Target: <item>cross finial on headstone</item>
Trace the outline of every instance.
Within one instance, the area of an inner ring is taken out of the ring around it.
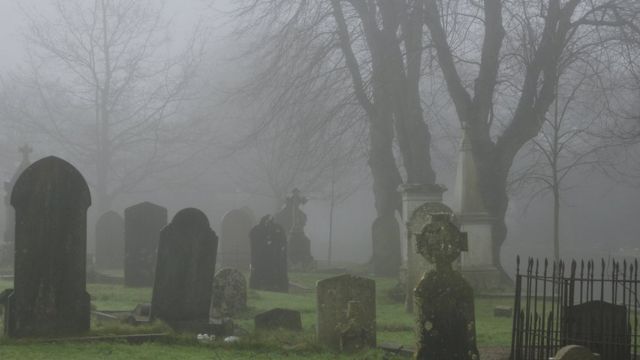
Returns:
[[[451,214],[432,214],[430,220],[425,226],[422,232],[417,238],[416,246],[418,252],[430,262],[436,264],[436,270],[442,270],[451,269],[451,263],[459,257],[462,251],[467,251],[468,247],[467,232],[461,232],[455,224],[451,220]]]
[[[29,162],[29,155],[33,152],[33,148],[29,145],[27,144],[25,144],[19,148],[19,152],[21,153],[23,157],[22,162],[26,162],[25,163]]]
[[[299,189],[295,188],[292,191],[292,195],[288,198],[292,205],[296,208],[297,208],[301,205],[303,205],[307,202],[307,198],[301,195],[301,191]]]

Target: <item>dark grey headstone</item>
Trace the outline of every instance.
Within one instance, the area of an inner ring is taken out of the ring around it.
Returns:
[[[247,284],[244,275],[236,269],[225,268],[217,272],[214,278],[212,288],[211,306],[209,316],[216,319],[227,318],[233,317],[243,311],[247,309]]]
[[[623,305],[618,305],[602,301],[590,301],[585,303],[566,307],[564,311],[565,322],[561,326],[561,332],[565,337],[561,342],[588,347],[592,352],[600,354],[603,359],[610,359],[623,360],[630,359],[632,337],[627,308]]]
[[[281,226],[274,222],[272,217],[268,215],[261,219],[260,223],[253,228],[250,233],[251,245],[251,265],[249,285],[251,289],[282,292],[288,292],[289,284],[288,280],[287,259],[287,243],[285,234]]]
[[[116,269],[122,269],[124,264],[124,220],[119,214],[113,211],[109,211],[101,216],[98,220],[95,227],[96,251],[95,258],[97,268]]]
[[[125,245],[124,278],[125,286],[134,287],[149,287],[153,285],[156,255],[160,230],[167,224],[167,209],[158,205],[148,202],[143,202],[125,209]]]
[[[56,157],[47,157],[34,163],[25,170],[16,182],[12,192],[11,203],[15,210],[15,265],[14,292],[8,296],[8,311],[5,317],[5,329],[10,337],[53,336],[79,334],[90,330],[90,298],[86,290],[86,212],[91,203],[90,191],[82,175],[69,163]]]
[[[320,343],[334,350],[348,351],[357,348],[376,347],[376,299],[375,280],[346,274],[318,281],[316,285],[317,307],[317,338]]]
[[[282,329],[294,331],[302,331],[302,326],[301,315],[299,311],[279,308],[277,308],[258,314],[254,317],[255,329],[258,330],[269,330]]]
[[[218,242],[217,236],[210,226],[206,215],[200,210],[193,208],[188,208],[180,211],[176,214],[170,224],[161,230],[151,307],[151,313],[154,318],[162,319],[172,326],[187,322],[202,321],[208,322],[212,282],[214,275]]]
[[[229,267],[245,271],[249,269],[250,261],[250,246],[249,233],[255,224],[255,220],[246,208],[241,209],[236,209],[229,212],[224,216],[221,225],[221,236],[219,254],[221,264],[225,267]]]

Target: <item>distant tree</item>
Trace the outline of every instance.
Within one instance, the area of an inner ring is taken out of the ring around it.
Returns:
[[[194,78],[203,49],[195,36],[180,48],[176,47],[167,34],[168,24],[163,18],[161,3],[153,1],[115,0],[55,0],[50,3],[52,11],[24,11],[29,25],[25,35],[28,46],[27,69],[15,74],[5,85],[18,86],[17,92],[26,97],[12,104],[12,111],[21,119],[29,132],[40,134],[63,147],[67,153],[85,164],[92,164],[96,173],[91,177],[98,209],[102,212],[110,209],[112,202],[117,196],[134,188],[145,179],[176,161],[171,144],[177,143],[185,131],[176,115],[184,101],[188,98],[188,87]]]
[[[561,74],[553,103],[545,117],[540,133],[525,146],[525,151],[512,171],[511,185],[526,193],[530,201],[550,193],[553,201],[552,211],[553,233],[553,255],[555,260],[560,260],[561,201],[565,192],[576,185],[567,184],[567,178],[579,171],[596,168],[605,169],[609,167],[607,161],[599,155],[613,144],[603,138],[612,119],[606,113],[606,98],[604,92],[600,91],[602,84],[598,84],[599,77],[606,74],[580,69],[571,69],[577,71]]]
[[[509,202],[507,190],[510,172],[517,153],[541,132],[550,108],[556,99],[560,70],[565,63],[571,63],[573,58],[580,58],[582,63],[597,62],[598,58],[591,55],[605,51],[614,54],[613,48],[621,43],[620,30],[637,26],[640,5],[637,1],[619,0],[548,0],[538,1],[518,0],[514,1],[492,0],[483,1],[425,0],[425,19],[437,57],[459,120],[468,130],[476,166],[480,192],[488,212],[496,219],[493,225],[493,251],[497,267],[501,248],[507,233],[505,217]]]

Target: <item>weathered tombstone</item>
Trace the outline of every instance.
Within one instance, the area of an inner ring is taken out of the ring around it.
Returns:
[[[211,302],[209,317],[218,319],[228,317],[232,317],[247,309],[247,284],[244,275],[236,269],[225,268],[217,272],[213,280]]]
[[[208,219],[202,211],[194,208],[188,208],[180,211],[176,214],[169,225],[161,230],[151,307],[151,317],[163,320],[172,326],[180,328],[192,322],[204,322],[208,323],[211,298],[211,289],[215,268],[218,239],[215,233],[210,227]]]
[[[268,215],[262,218],[259,224],[254,227],[250,233],[251,247],[251,261],[249,285],[251,289],[282,292],[288,292],[289,286],[287,264],[287,243],[285,233],[280,225],[274,222],[272,216]]]
[[[29,156],[32,151],[30,146],[26,144],[18,149],[22,155],[22,159],[11,180],[4,183],[5,194],[5,212],[6,216],[5,221],[5,227],[3,243],[0,246],[0,265],[12,265],[14,260],[15,238],[15,228],[13,225],[15,222],[15,212],[11,204],[11,194],[16,181],[20,175],[31,163]]]
[[[5,319],[5,330],[8,336],[17,337],[73,335],[88,331],[90,324],[90,298],[86,290],[86,212],[91,203],[90,191],[85,180],[75,167],[61,159],[51,156],[37,161],[24,170],[16,182],[11,197],[11,203],[15,210],[15,269],[14,290],[8,297],[8,309]]]
[[[124,213],[125,217],[125,241],[124,278],[125,286],[134,287],[149,287],[153,285],[156,256],[160,231],[167,223],[167,209],[158,205],[148,202],[143,202],[125,209]]]
[[[569,306],[564,309],[565,320],[561,327],[561,333],[564,337],[561,342],[588,347],[593,352],[598,353],[606,360],[610,359],[623,360],[630,359],[632,337],[627,309],[624,305],[618,305],[602,301],[590,301],[582,304]]]
[[[288,258],[291,265],[303,268],[314,267],[314,260],[311,254],[310,239],[305,235],[304,230],[307,220],[306,214],[299,207],[307,202],[307,198],[301,195],[299,189],[294,189],[291,196],[287,197],[285,207],[278,213],[274,217],[276,223],[280,224],[286,232],[288,243]]]
[[[301,315],[299,311],[279,308],[277,308],[258,314],[254,318],[255,330],[265,330],[284,329],[294,331],[302,331],[302,326]]]
[[[376,316],[375,293],[375,280],[346,274],[318,281],[316,285],[317,301],[317,338],[320,343],[334,350],[347,351],[376,346]]]
[[[95,260],[97,268],[114,269],[121,269],[124,261],[124,221],[122,217],[114,211],[108,211],[97,220],[95,228],[96,250]]]
[[[453,269],[452,264],[460,255],[461,251],[466,250],[466,233],[462,233],[451,221],[451,215],[446,213],[430,214],[420,235],[416,239],[416,251],[435,266],[435,270],[426,272],[416,288],[414,297],[417,314],[417,344],[416,359],[427,360],[433,359],[470,360],[479,358],[476,342],[473,290],[461,274]]]
[[[372,225],[373,255],[372,254],[373,271],[376,276],[383,276],[392,277],[398,275],[401,265],[401,260],[400,229],[395,216],[391,214],[387,216],[381,216],[376,218]]]
[[[595,355],[588,349],[584,347],[575,345],[570,345],[562,348],[558,351],[553,359],[556,360],[595,360],[601,357]]]
[[[245,271],[249,268],[250,260],[250,246],[249,233],[255,224],[255,220],[247,208],[232,210],[223,216],[221,227],[221,236],[219,254],[221,264],[225,267],[229,267],[239,269]]]

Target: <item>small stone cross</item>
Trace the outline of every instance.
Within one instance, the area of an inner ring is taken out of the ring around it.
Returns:
[[[19,148],[19,152],[21,153],[23,157],[22,161],[25,163],[28,163],[29,161],[29,156],[33,151],[32,147],[27,144],[25,144]]]
[[[466,232],[461,232],[455,224],[451,220],[451,215],[443,213],[441,214],[432,214],[430,220],[425,226],[422,232],[417,238],[416,244],[418,253],[422,255],[426,260],[436,265],[436,270],[441,271],[452,270],[451,264],[459,257],[462,251],[468,251],[468,241]]]

